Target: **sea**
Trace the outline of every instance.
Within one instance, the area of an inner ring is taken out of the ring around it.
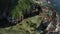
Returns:
[[[54,5],[54,10],[55,8],[60,16],[60,0],[49,0],[52,2],[50,3]]]

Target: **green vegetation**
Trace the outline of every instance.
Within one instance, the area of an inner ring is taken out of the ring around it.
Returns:
[[[36,15],[38,16],[36,16],[29,18],[25,19],[20,23],[14,26],[12,26],[4,28],[0,28],[0,33],[3,34],[31,34],[35,33],[35,29],[36,31],[35,27],[36,29],[39,25],[42,19],[39,20],[40,16]],[[28,23],[27,24],[27,22],[28,22]],[[32,25],[33,25],[33,26],[32,27]]]
[[[13,10],[12,8],[12,13],[11,11],[12,17],[17,18],[22,15],[22,11],[23,12],[22,10],[27,10],[26,9],[28,10],[31,2],[33,0],[18,0],[18,5],[17,3],[16,8],[15,6]]]
[[[20,23],[13,26],[7,27],[6,28],[0,28],[0,34],[35,34],[35,31],[36,29],[38,27],[42,19],[41,19],[41,17],[37,15],[37,16],[31,17],[31,18],[24,19],[22,22],[20,22]],[[14,7],[12,5],[14,5],[14,4],[11,4],[10,8],[12,9],[10,10],[11,12],[10,13],[14,19],[15,18],[15,19],[18,18],[20,16],[24,15],[22,13],[23,11],[22,10],[26,10],[27,9],[28,10],[30,8],[29,6],[30,6],[30,4],[32,2],[32,0],[19,0],[17,1],[18,3],[16,4],[16,6],[14,6]],[[7,8],[9,8],[7,7]],[[6,0],[7,1],[7,0]],[[13,1],[14,1],[14,0]],[[3,3],[3,2],[2,3]],[[6,2],[7,3],[7,2]],[[7,5],[8,5],[8,4]],[[6,6],[5,6],[6,7]],[[12,6],[12,7],[11,6]],[[13,8],[12,8],[13,7]],[[28,23],[27,23],[28,22]]]
[[[48,19],[47,14],[49,15],[49,17],[51,17],[52,11],[51,9],[49,10],[49,7],[52,7],[53,8],[52,5],[45,3],[42,2],[43,4],[40,4],[40,6],[44,6],[42,8],[43,13],[41,13],[40,15],[37,15],[32,17],[28,17],[29,18],[23,19],[21,22],[13,26],[7,27],[6,28],[0,28],[0,34],[37,34],[38,33],[39,34],[40,32],[38,32],[36,31],[36,28],[38,28],[39,25],[40,25],[41,22],[44,18],[45,20],[50,20]],[[12,1],[12,4],[10,4],[9,9],[10,9],[10,14],[14,19],[17,19],[19,17],[24,15],[22,14],[23,11],[22,10],[29,10],[30,6],[31,3],[33,3],[32,0],[18,0],[16,1],[16,0],[11,0]],[[6,6],[2,6],[0,11],[2,12],[5,8],[8,8],[7,6],[8,6],[8,3],[7,3],[8,0],[5,1],[2,1],[3,4]],[[45,19],[46,17],[47,19]],[[5,3],[6,2],[6,3]],[[16,2],[17,2],[17,3]],[[15,3],[16,3],[16,4]],[[6,5],[5,4],[6,4]],[[46,6],[46,7],[45,7]]]

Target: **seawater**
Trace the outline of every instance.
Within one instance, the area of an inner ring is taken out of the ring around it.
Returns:
[[[60,16],[60,0],[50,0],[53,5],[56,5],[54,7],[57,11]]]

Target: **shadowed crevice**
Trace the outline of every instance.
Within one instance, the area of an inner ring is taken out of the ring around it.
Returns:
[[[40,11],[41,13],[42,11],[40,6],[31,4],[31,6],[29,10],[24,10],[22,11],[23,17],[21,15],[18,19],[14,20],[16,23],[12,22],[10,22],[8,21],[8,17],[11,16],[10,13],[13,8],[16,7],[17,3],[18,5],[18,0],[0,0],[0,12],[1,10],[0,15],[0,28],[3,28],[16,25],[16,24],[21,22],[23,19],[31,17],[38,15],[39,15]],[[38,11],[34,11],[34,12],[32,11],[35,10],[38,9]],[[13,21],[12,18],[11,21]],[[34,6],[34,7],[33,8],[33,6]],[[36,9],[34,9],[34,8],[35,8]]]

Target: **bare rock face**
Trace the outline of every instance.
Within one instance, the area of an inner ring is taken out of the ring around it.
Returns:
[[[33,0],[34,3],[40,4],[42,2],[40,1],[44,2],[47,2],[47,0],[37,0]]]

